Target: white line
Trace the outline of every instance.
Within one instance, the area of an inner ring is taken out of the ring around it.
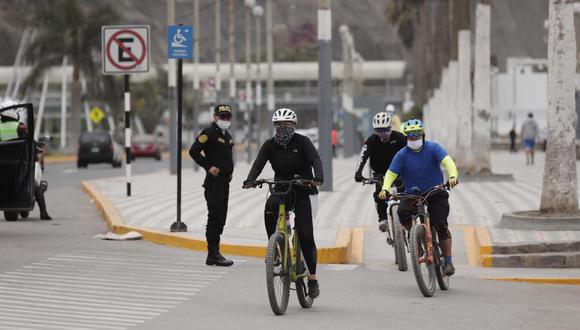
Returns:
[[[132,294],[124,292],[109,292],[101,290],[97,291],[88,290],[76,288],[59,288],[43,285],[38,285],[27,283],[24,285],[20,284],[18,290],[34,292],[52,292],[60,294],[69,294],[70,292],[80,294],[85,294],[88,296],[105,296],[115,299],[143,301],[143,299],[147,299],[159,301],[164,300],[163,303],[171,303],[178,304],[189,299],[185,297],[155,296],[144,294]],[[13,284],[4,284],[0,282],[0,288],[15,289]],[[114,298],[119,296],[122,298]]]
[[[166,274],[155,274],[143,273],[143,271],[131,273],[130,272],[122,273],[114,272],[115,269],[108,269],[104,270],[100,269],[82,269],[67,267],[61,267],[57,265],[52,265],[29,265],[23,267],[25,270],[50,272],[66,272],[66,274],[74,275],[88,274],[102,276],[108,278],[130,278],[137,282],[144,280],[161,280],[165,283],[177,284],[181,285],[183,281],[192,278],[208,278],[217,280],[224,277],[220,275],[204,274],[194,273],[178,278],[171,277]]]
[[[147,259],[159,259],[168,261],[171,260],[182,261],[187,262],[196,261],[201,262],[205,260],[199,259],[189,258],[185,258],[166,256],[158,256],[140,255],[124,253],[119,253],[103,251],[80,250],[74,251],[74,252],[91,254],[102,255],[107,255],[123,257],[131,257]]]
[[[19,305],[23,306],[10,306],[6,304],[8,306],[3,306],[1,310],[7,310],[12,309],[22,311],[28,311],[36,313],[43,312],[56,315],[60,314],[69,315],[72,317],[85,317],[93,319],[99,319],[117,321],[123,319],[119,322],[132,323],[142,323],[149,320],[151,320],[155,317],[149,316],[140,316],[120,315],[117,317],[114,315],[110,315],[110,317],[103,316],[102,317],[103,313],[96,311],[72,311],[68,308],[46,307],[38,307],[30,306],[26,303],[22,302],[12,302],[9,304]]]
[[[81,266],[87,266],[83,264],[79,265],[72,262],[64,262],[56,261],[52,263],[42,263],[40,262],[31,264],[31,266],[45,266],[56,267],[65,269],[80,270],[90,270],[105,271],[109,273],[117,270],[121,270],[130,273],[136,273],[143,274],[144,270],[148,274],[153,273],[154,275],[158,275],[155,273],[166,275],[167,271],[166,269],[160,269],[152,268],[148,267],[144,269],[141,269],[127,265],[128,266],[118,266],[110,267],[105,270],[102,268],[96,268],[78,267]],[[188,271],[192,273],[205,274],[219,274],[215,276],[223,276],[227,272],[216,272],[194,269]]]
[[[177,269],[188,269],[192,266],[205,265],[205,261],[200,260],[196,260],[189,262],[177,262],[158,260],[153,261],[147,260],[143,260],[138,258],[126,257],[107,257],[91,256],[69,255],[57,255],[56,258],[82,259],[97,260],[107,261],[114,262],[119,262],[123,264],[140,264],[151,265],[168,264]]]
[[[103,282],[102,286],[103,285],[111,286],[115,286],[139,288],[150,288],[150,285],[144,285],[130,284],[134,282],[128,281],[119,281],[95,278],[86,277],[58,276],[39,274],[28,273],[20,272],[7,272],[4,274],[0,274],[0,278],[3,277],[18,278],[22,278],[22,276],[35,277],[43,277],[51,279],[55,281],[62,282],[66,280],[70,280],[76,282]],[[212,284],[208,282],[197,282],[200,284],[192,284],[188,285],[188,288],[180,288],[166,287],[161,285],[157,285],[155,289],[174,291],[188,291],[197,288],[202,287],[206,287],[203,285]]]
[[[105,287],[101,286],[87,285],[76,284],[72,284],[68,282],[57,281],[44,279],[45,280],[35,280],[33,284],[44,284],[52,286],[60,286],[69,287],[86,288],[99,289],[104,291],[111,290],[115,292],[122,291],[136,292],[145,294],[150,293],[161,293],[159,294],[168,293],[163,291],[154,289],[131,289],[123,287],[119,288],[113,288],[109,286]],[[18,278],[6,278],[0,279],[0,283],[3,282],[16,283],[16,285],[22,285],[22,281]],[[201,289],[198,289],[193,292],[173,292],[172,295],[192,296]],[[200,287],[204,288],[205,286]]]
[[[74,304],[66,302],[60,302],[58,303],[52,300],[48,299],[35,299],[20,297],[11,297],[8,299],[3,298],[5,297],[0,297],[0,300],[9,304],[19,303],[18,302],[32,306],[45,306],[47,303],[36,303],[36,301],[43,301],[51,303],[52,306],[59,306],[65,309],[71,309],[87,311],[98,311],[107,313],[122,314],[120,315],[130,314],[135,317],[140,316],[158,316],[163,312],[167,312],[167,310],[162,310],[154,312],[150,311],[139,311],[117,308],[114,309],[102,308],[97,304],[78,303]],[[105,307],[113,307],[109,306],[105,305]],[[82,306],[88,306],[86,307],[80,307]]]
[[[3,306],[0,313],[10,313],[13,315],[20,313],[28,313],[25,315],[42,315],[66,318],[70,318],[84,320],[91,320],[100,322],[103,324],[132,326],[136,323],[142,323],[146,321],[142,319],[135,319],[129,320],[125,317],[121,318],[117,318],[100,316],[100,314],[94,314],[82,313],[87,315],[80,315],[77,311],[74,315],[68,310],[59,309],[61,310],[34,308],[4,306]]]
[[[5,318],[5,319],[0,317],[1,320],[2,318],[2,323],[9,324],[18,325],[22,325],[35,328],[47,329],[68,330],[94,330],[94,328],[73,327],[61,325],[57,325],[60,323],[50,322],[43,322],[48,324],[31,324],[20,322],[15,321],[11,321],[9,320],[14,318]],[[122,328],[125,329],[127,328]]]
[[[70,294],[66,295],[62,294],[47,294],[28,292],[23,292],[22,290],[14,289],[3,289],[0,295],[6,297],[10,297],[5,293],[10,293],[22,296],[31,297],[47,298],[49,299],[69,301],[74,302],[74,301],[85,302],[93,302],[103,304],[113,305],[117,305],[125,307],[128,306],[148,308],[155,310],[158,308],[163,308],[170,309],[175,307],[175,305],[166,305],[151,303],[152,304],[141,303],[137,303],[124,301],[120,301],[106,300],[93,297],[92,299],[88,298],[84,295],[85,298],[74,296]]]
[[[146,269],[146,265],[142,265],[136,264],[130,265],[129,263],[123,262],[102,261],[92,260],[83,260],[79,258],[67,258],[51,257],[47,260],[56,261],[64,261],[78,263],[89,263],[92,265],[97,264],[130,267],[133,269],[137,267],[142,267]],[[174,269],[152,268],[159,271],[174,272],[186,272],[190,270],[186,269]],[[204,262],[203,267],[207,267]],[[193,266],[203,266],[201,264]]]
[[[47,323],[52,324],[60,324],[65,325],[80,326],[99,329],[122,330],[135,324],[129,324],[122,326],[115,326],[115,324],[106,324],[101,321],[93,320],[94,321],[86,320],[67,320],[66,318],[58,317],[47,315],[40,315],[35,313],[34,315],[27,314],[18,316],[11,313],[0,311],[0,319],[4,319],[11,320],[20,321],[24,320],[28,322],[33,322],[37,324]]]
[[[69,275],[74,276],[71,278],[84,279],[93,279],[96,281],[115,282],[122,283],[142,283],[145,285],[154,285],[161,288],[168,287],[172,288],[176,286],[187,287],[196,287],[196,284],[208,284],[216,281],[220,278],[208,277],[208,275],[189,274],[181,276],[179,279],[185,278],[186,281],[179,282],[177,278],[169,276],[164,277],[150,278],[139,277],[137,276],[133,277],[134,274],[125,274],[121,276],[105,275],[89,273],[91,275],[96,275],[101,277],[91,277],[83,276],[83,273],[61,272],[55,272],[58,274],[54,274],[47,272],[36,272],[31,270],[24,272],[7,272],[4,274],[28,274],[31,276],[42,276],[46,274],[48,278],[48,274],[55,275],[61,274],[64,275]],[[132,280],[125,280],[129,278]],[[189,283],[186,282],[190,279]]]

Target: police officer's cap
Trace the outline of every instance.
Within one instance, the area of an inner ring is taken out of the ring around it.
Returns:
[[[217,105],[214,110],[214,115],[223,116],[232,116],[232,109],[229,105],[225,104],[219,104],[221,105]]]

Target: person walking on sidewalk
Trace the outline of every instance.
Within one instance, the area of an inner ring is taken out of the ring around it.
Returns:
[[[395,156],[385,176],[383,186],[378,198],[386,200],[392,185],[398,176],[401,176],[405,184],[405,193],[419,195],[431,188],[444,183],[444,178],[441,167],[445,168],[449,177],[448,182],[451,189],[458,184],[458,173],[455,163],[443,148],[437,143],[425,140],[423,123],[417,119],[412,119],[403,124],[403,132],[407,137],[407,147],[399,151]],[[445,263],[444,274],[450,276],[456,272],[452,262],[452,239],[447,220],[450,209],[447,191],[441,191],[430,196],[427,200],[429,213],[440,241]],[[400,203],[397,212],[401,223],[409,232],[412,224],[412,217],[417,211],[413,201],[403,199]]]
[[[214,122],[200,133],[190,149],[189,154],[197,164],[206,170],[206,176],[203,185],[205,190],[204,195],[207,203],[208,213],[208,221],[206,227],[206,234],[208,253],[206,261],[206,265],[229,266],[233,265],[233,261],[225,259],[220,252],[220,236],[226,223],[229,194],[229,187],[234,167],[233,160],[233,153],[234,141],[227,130],[231,124],[232,110],[229,105],[222,104],[214,107]]]
[[[537,123],[533,118],[533,113],[530,112],[528,115],[528,119],[522,124],[521,133],[521,137],[523,142],[526,159],[526,165],[534,165],[534,151],[536,140],[538,136],[538,127]]]
[[[514,153],[517,152],[515,144],[516,138],[517,137],[515,123],[514,125],[510,131],[509,133],[510,143],[510,152]]]
[[[318,152],[309,138],[294,132],[298,118],[292,109],[282,108],[274,112],[272,119],[276,132],[274,137],[264,142],[243,185],[244,189],[255,188],[255,181],[262,171],[267,161],[269,161],[275,173],[275,180],[292,180],[297,174],[303,179],[314,180],[314,185],[307,188],[296,187],[293,194],[287,202],[289,206],[293,205],[295,214],[295,224],[299,237],[303,255],[309,271],[308,282],[309,295],[315,299],[319,294],[319,287],[316,275],[317,257],[317,251],[313,233],[313,219],[316,215],[318,202],[318,192],[317,188],[323,181],[323,169],[321,160]],[[264,217],[267,234],[269,238],[275,233],[280,200],[278,196],[272,195],[266,201]],[[314,176],[312,172],[314,168]]]
[[[354,178],[356,182],[360,182],[364,179],[362,173],[367,160],[370,159],[370,166],[372,170],[372,176],[375,178],[382,178],[384,174],[389,167],[396,153],[407,145],[406,137],[401,133],[396,131],[392,131],[392,118],[390,113],[386,112],[379,112],[373,118],[372,125],[375,133],[366,139],[360,153],[360,155]],[[378,195],[382,188],[382,182],[376,184],[376,188],[373,195],[378,216],[379,226],[379,230],[383,232],[388,229],[387,212],[387,206],[384,200],[379,199]],[[395,186],[401,186],[400,179]]]

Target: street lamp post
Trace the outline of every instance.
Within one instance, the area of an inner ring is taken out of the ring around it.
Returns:
[[[332,24],[331,13],[331,0],[318,0],[318,41],[319,49],[318,53],[319,77],[319,86],[318,90],[319,94],[318,113],[319,139],[319,149],[324,168],[324,175],[325,179],[321,189],[323,191],[333,191],[332,156],[331,134],[332,128],[332,101],[331,68],[332,52],[331,41]]]
[[[214,30],[215,36],[215,61],[216,69],[215,76],[216,104],[220,104],[221,84],[220,64],[221,60],[221,4],[221,0],[215,0],[215,32]]]
[[[262,103],[262,90],[261,71],[260,67],[261,61],[261,18],[263,15],[263,8],[258,5],[253,8],[252,12],[256,19],[255,21],[256,37],[256,58],[255,56],[256,64],[256,89],[255,116],[257,123],[256,142],[259,147],[261,145],[262,123],[262,113],[261,109]]]
[[[246,70],[246,80],[245,84],[246,92],[246,98],[245,103],[246,103],[244,116],[246,124],[245,127],[246,144],[246,148],[247,164],[251,163],[251,149],[252,119],[250,114],[250,110],[252,101],[252,91],[250,75],[250,62],[251,58],[250,51],[250,46],[251,38],[250,33],[251,15],[251,11],[255,4],[255,0],[244,0],[244,5],[246,6],[245,23],[245,48]]]
[[[234,16],[235,2],[237,0],[229,0],[228,5],[228,22],[229,26],[228,33],[228,46],[229,68],[229,92],[230,106],[234,107],[235,100],[236,96],[236,82],[234,73],[235,55],[235,32],[234,34],[235,20]],[[234,137],[235,142],[237,135],[237,125],[236,125],[239,121],[238,116],[234,116],[232,120],[232,129],[231,131]],[[234,153],[234,161],[236,158],[236,153]]]
[[[194,99],[192,119],[193,123],[192,127],[193,129],[193,136],[197,135],[199,131],[198,117],[201,100],[200,86],[199,71],[199,45],[200,35],[199,12],[199,0],[193,0],[194,40],[194,56],[193,75],[193,85]],[[194,171],[199,171],[199,167],[196,162],[193,162]]]
[[[267,108],[270,114],[274,111],[275,105],[272,62],[273,62],[273,44],[272,21],[272,0],[267,0],[266,5],[266,37],[267,59]]]

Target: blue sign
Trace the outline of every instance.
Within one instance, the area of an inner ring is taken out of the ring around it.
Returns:
[[[193,58],[193,26],[171,25],[168,28],[168,39],[167,37],[168,45],[168,58],[173,59]]]

